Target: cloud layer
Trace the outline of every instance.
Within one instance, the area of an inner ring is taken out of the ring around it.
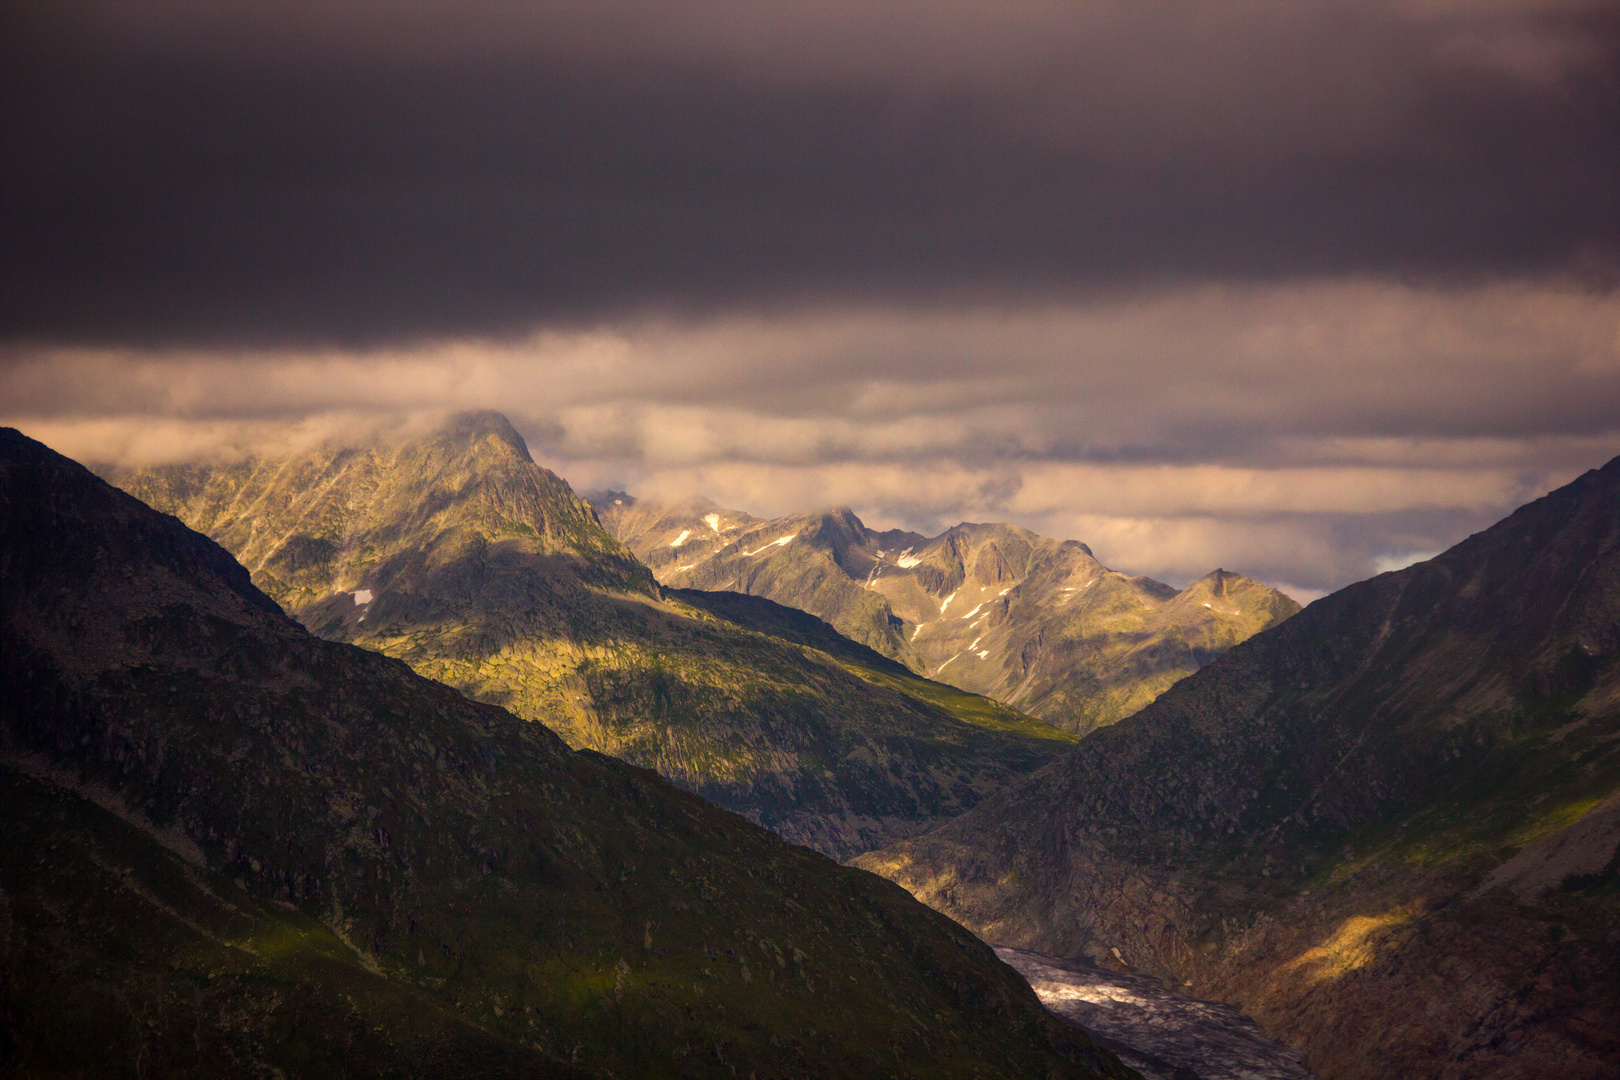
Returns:
[[[1085,539],[1112,565],[1182,581],[1221,564],[1311,593],[1344,584],[1403,557],[1442,548],[1620,449],[1620,295],[1524,283],[1437,289],[1357,280],[1262,286],[1202,286],[1062,305],[929,309],[851,306],[692,320],[644,319],[579,331],[543,331],[520,341],[467,341],[368,351],[235,352],[68,348],[29,351],[0,371],[7,420],[79,457],[143,462],[235,454],[321,439],[362,437],[407,418],[425,419],[447,409],[498,407],[514,418],[538,457],[583,489],[618,484],[666,500],[702,496],[764,515],[846,503],[877,523],[932,531],[960,520],[1015,520],[1047,534]]]

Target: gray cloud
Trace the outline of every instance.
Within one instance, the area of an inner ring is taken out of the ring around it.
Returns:
[[[1353,274],[1452,282],[1532,275],[1610,285],[1620,262],[1616,9],[1594,2],[1233,3],[840,3],[400,4],[92,3],[8,6],[0,37],[5,171],[0,183],[0,333],[14,340],[113,344],[348,345],[515,334],[654,311],[705,313],[847,303],[1067,302],[1125,287]]]

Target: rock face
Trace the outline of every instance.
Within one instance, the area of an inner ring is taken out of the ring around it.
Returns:
[[[1058,757],[1069,741],[1052,727],[961,693],[947,700],[930,684],[742,627],[663,594],[651,576],[559,478],[534,464],[519,436],[498,413],[460,416],[441,430],[352,447],[319,447],[284,458],[108,474],[121,487],[223,544],[252,572],[254,582],[317,635],[385,653],[476,698],[552,727],[573,748],[590,748],[642,765],[789,838],[841,859],[969,809],[979,798]]]
[[[1012,525],[961,524],[932,539],[910,533],[869,531],[849,509],[763,521],[702,502],[670,508],[639,501],[620,491],[589,496],[603,523],[669,587],[751,593],[818,615],[845,635],[929,677],[997,700],[1079,735],[1127,716],[1235,644],[1300,610],[1284,593],[1220,569],[1181,591],[1153,580],[1109,571],[1082,543],[1045,538]]]
[[[1620,866],[1613,813],[1620,780],[1620,460],[1541,499],[1431,561],[1346,588],[1232,650],[1128,720],[1083,739],[1066,759],[927,835],[857,859],[993,941],[1050,954],[1088,957],[1191,985],[1196,995],[1236,1001],[1326,1078],[1612,1076],[1620,1072]]]
[[[1122,1077],[1118,1063],[1046,1016],[1025,984],[966,932],[873,876],[834,865],[625,763],[568,748],[548,730],[420,677],[390,657],[313,637],[281,612],[225,550],[12,430],[0,430],[0,814],[0,1050],[6,1075],[621,1077],[848,1076]]]

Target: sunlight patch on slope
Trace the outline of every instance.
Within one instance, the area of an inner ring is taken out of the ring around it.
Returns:
[[[1394,931],[1414,920],[1420,912],[1415,906],[1403,906],[1375,916],[1354,916],[1345,920],[1333,934],[1319,945],[1307,950],[1283,966],[1284,971],[1299,971],[1312,983],[1337,978],[1372,963],[1385,948],[1394,944]]]

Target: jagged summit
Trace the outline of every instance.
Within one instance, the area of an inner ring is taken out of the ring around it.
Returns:
[[[1046,1016],[1024,983],[969,934],[875,878],[786,843],[636,767],[568,748],[544,727],[468,699],[377,653],[315,638],[285,617],[221,547],[10,430],[0,432],[0,687],[0,1018],[7,1075],[398,1076],[529,1078],[770,1075],[837,1078],[865,1074],[875,1059],[897,1077],[1124,1077],[1116,1062]]]
[[[1011,524],[963,522],[932,538],[902,531],[870,531],[848,507],[763,521],[711,505],[666,506],[621,498],[596,504],[601,521],[671,588],[745,592],[805,610],[829,622],[845,635],[931,678],[998,700],[1081,734],[1128,715],[1238,641],[1297,612],[1298,604],[1274,589],[1223,570],[1181,592],[1158,581],[1110,572],[1081,541],[1056,541]]]
[[[534,464],[519,434],[499,412],[457,414],[432,431],[405,438],[376,439],[358,446],[323,445],[289,457],[257,458],[234,464],[109,471],[107,477],[146,502],[178,516],[234,551],[264,590],[311,626],[419,616],[418,578],[430,573],[464,600],[481,589],[487,565],[521,553],[544,557],[556,573],[573,575],[603,587],[651,595],[657,587],[633,556],[600,528],[590,508],[557,475]],[[370,593],[378,602],[364,612],[342,602],[357,592]]]
[[[1347,587],[1229,651],[1128,720],[1083,740],[1064,760],[926,836],[859,859],[993,941],[1054,953],[1123,959],[1131,966],[1244,1006],[1325,1075],[1364,1076],[1373,1060],[1388,1074],[1498,1076],[1608,1075],[1620,1067],[1612,1019],[1620,1014],[1620,542],[1620,458],[1543,497],[1433,559]],[[1204,579],[1212,602],[1232,581]]]

